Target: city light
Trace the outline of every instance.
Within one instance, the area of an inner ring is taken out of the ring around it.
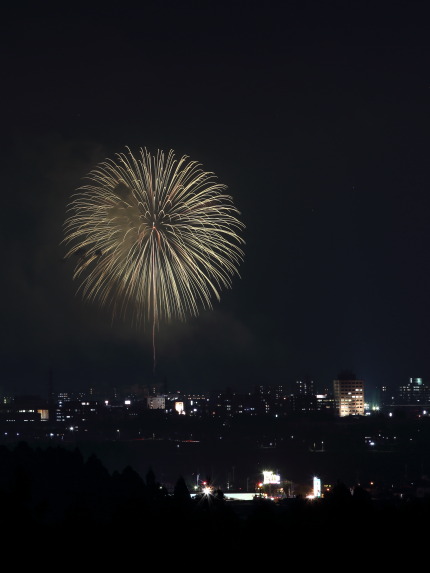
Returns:
[[[182,401],[177,401],[176,403],[175,401],[174,407],[175,411],[179,413],[180,414],[185,414],[184,407],[184,402]],[[193,410],[196,411],[196,409]]]
[[[266,484],[280,484],[280,475],[276,474],[275,475],[273,471],[263,471],[263,483]]]
[[[314,497],[318,498],[321,497],[321,481],[318,477],[314,476],[313,481],[313,493]]]

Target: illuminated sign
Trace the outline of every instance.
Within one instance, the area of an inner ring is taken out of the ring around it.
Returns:
[[[313,496],[316,497],[321,497],[321,481],[319,478],[315,477],[313,479]]]
[[[263,471],[263,483],[266,484],[280,484],[280,476],[281,475],[275,474],[271,471]]]

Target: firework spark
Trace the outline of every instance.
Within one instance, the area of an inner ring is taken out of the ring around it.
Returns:
[[[136,158],[127,147],[127,154],[117,153],[116,160],[106,159],[87,175],[89,183],[79,188],[69,204],[69,216],[65,223],[65,242],[68,246],[66,257],[77,256],[74,278],[81,280],[80,290],[86,300],[98,300],[102,305],[111,307],[114,317],[130,313],[134,324],[151,324],[154,331],[160,322],[175,319],[185,320],[188,316],[197,315],[201,308],[210,309],[213,296],[219,300],[221,290],[229,287],[243,257],[241,232],[245,226],[238,218],[239,213],[223,185],[218,183],[213,173],[203,171],[200,164],[184,156],[177,161],[172,150],[165,154],[162,150],[153,155],[143,148]]]

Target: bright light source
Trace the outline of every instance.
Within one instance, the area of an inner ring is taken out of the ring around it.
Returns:
[[[280,475],[276,474],[275,474],[271,471],[263,471],[263,480],[264,484],[280,484]]]
[[[319,498],[320,496],[321,498],[321,481],[319,477],[314,476],[313,481],[313,497]]]

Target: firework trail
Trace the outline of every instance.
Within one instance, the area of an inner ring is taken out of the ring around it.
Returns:
[[[65,243],[69,246],[65,257],[78,256],[73,277],[81,281],[79,289],[86,300],[97,300],[103,305],[111,308],[113,317],[131,315],[133,324],[151,324],[155,367],[155,331],[161,321],[184,320],[189,316],[197,315],[200,308],[210,309],[212,296],[220,300],[220,290],[231,287],[232,276],[238,273],[238,267],[243,258],[241,231],[245,227],[238,217],[239,213],[226,191],[226,186],[218,183],[213,173],[203,171],[200,164],[184,156],[177,161],[172,150],[165,154],[162,150],[153,155],[143,148],[136,158],[127,147],[127,154],[117,154],[116,161],[108,159],[98,165],[87,176],[89,183],[79,188],[68,207],[69,215],[65,223]]]

